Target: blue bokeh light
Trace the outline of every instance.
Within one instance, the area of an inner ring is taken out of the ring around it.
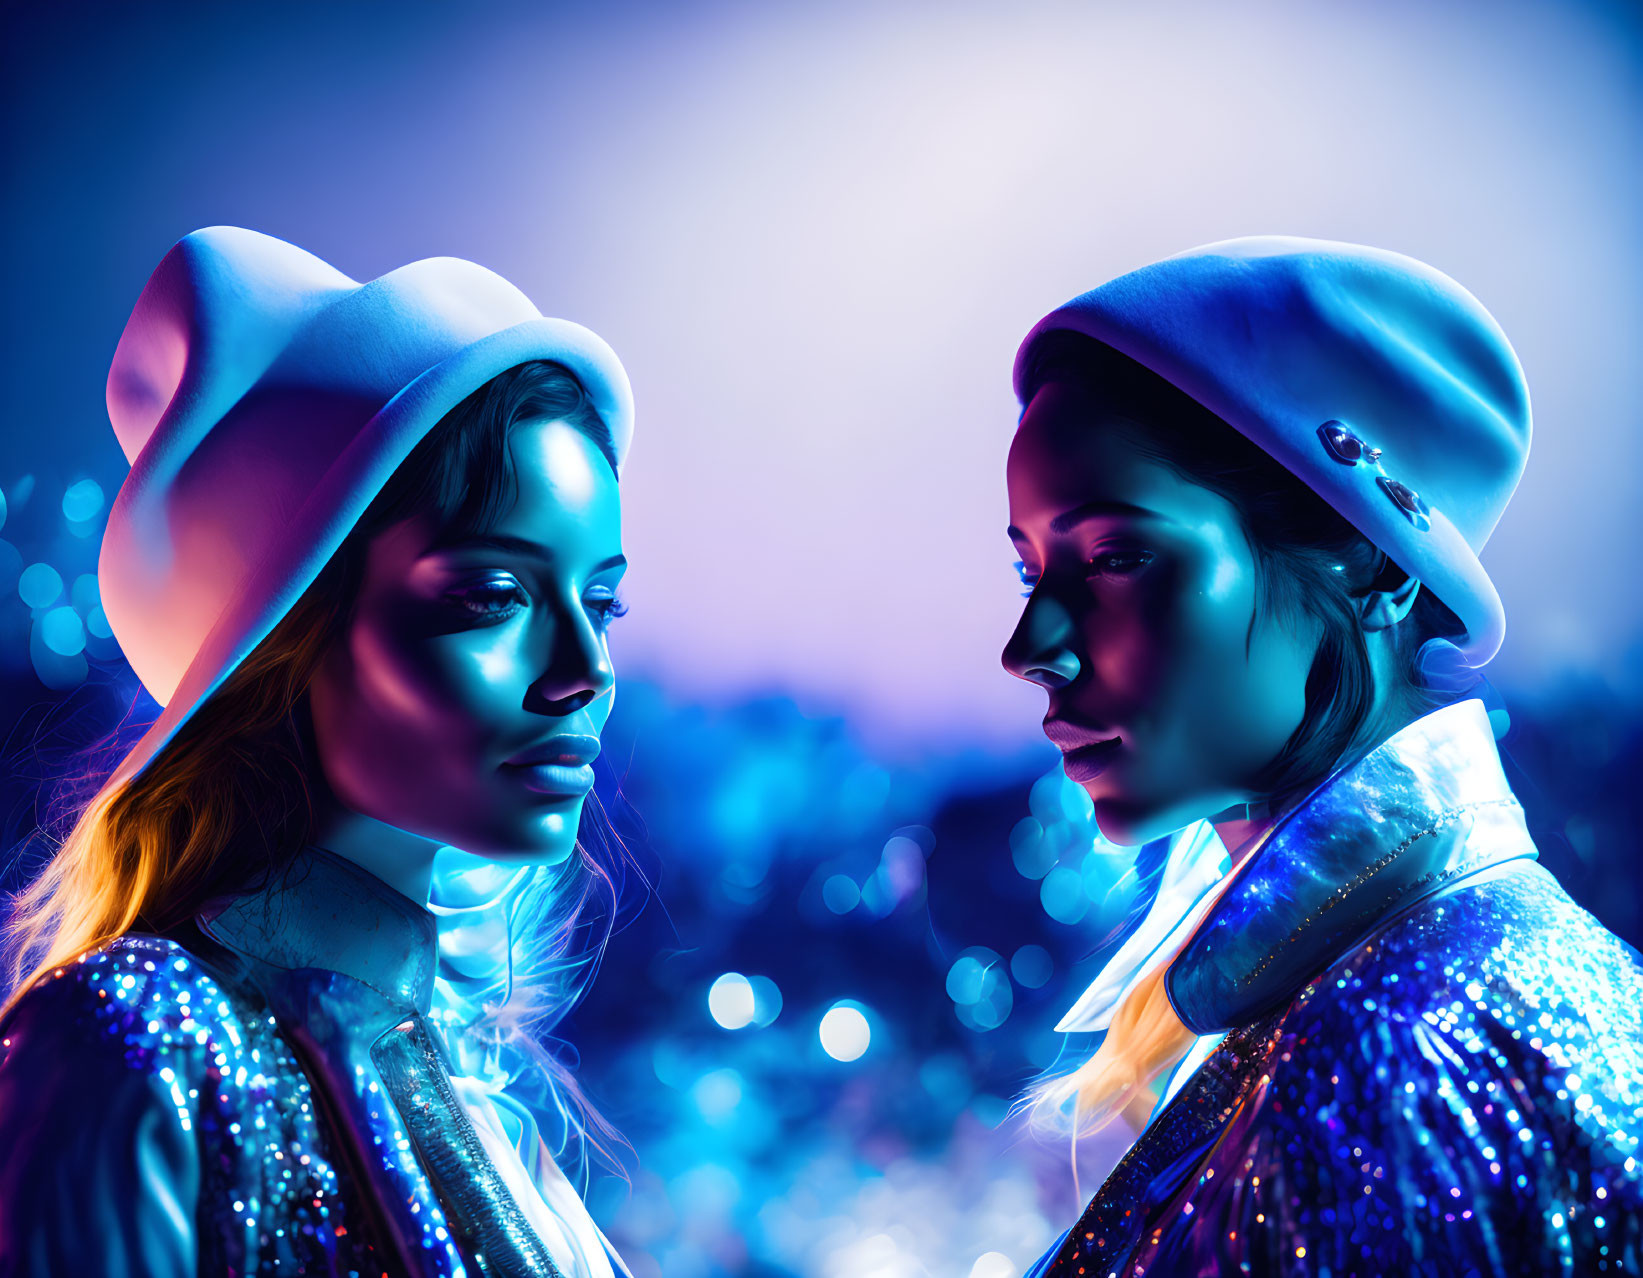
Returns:
[[[987,947],[977,946],[964,950],[949,969],[946,980],[946,989],[960,1021],[970,1029],[983,1032],[998,1028],[1010,1015],[1014,999],[1007,969],[1000,955]]]
[[[847,1063],[861,1058],[870,1046],[872,1033],[870,1024],[862,1006],[852,1000],[840,1000],[832,1005],[821,1019],[818,1029],[819,1038],[824,1051],[835,1060]]]
[[[43,562],[35,562],[24,569],[19,578],[18,594],[32,608],[45,608],[55,602],[62,592],[63,586],[62,578],[55,568]]]
[[[82,622],[72,607],[62,606],[51,609],[42,617],[40,625],[42,641],[55,653],[64,656],[73,656],[82,652],[86,645],[86,633]]]
[[[84,617],[101,605],[100,584],[96,573],[87,572],[76,575],[70,588],[70,599],[77,611]]]
[[[62,503],[63,514],[70,522],[81,523],[91,520],[102,510],[104,502],[104,492],[97,482],[89,478],[77,481],[66,489]]]
[[[760,975],[755,975],[748,978],[753,1000],[752,1024],[756,1027],[763,1028],[770,1026],[780,1014],[783,1006],[783,999],[779,988],[771,978]]]
[[[1026,816],[1016,823],[1010,834],[1012,860],[1017,870],[1026,878],[1036,880],[1042,879],[1056,863],[1055,846],[1047,837],[1044,825],[1036,817]]]
[[[747,977],[737,972],[729,972],[722,975],[713,982],[708,995],[709,1011],[715,1022],[726,1030],[739,1030],[751,1024],[755,1016],[755,997],[753,988]]]
[[[1052,957],[1044,947],[1036,944],[1027,944],[1017,949],[1012,957],[1010,965],[1011,974],[1018,983],[1027,989],[1038,989],[1045,985],[1053,974],[1054,966]]]
[[[1065,865],[1058,865],[1045,876],[1040,886],[1040,898],[1044,911],[1058,922],[1069,925],[1076,924],[1084,917],[1090,903],[1083,889],[1083,880],[1080,872]]]
[[[81,686],[90,671],[85,655],[79,651],[64,653],[51,646],[47,639],[46,620],[50,612],[33,616],[29,629],[28,644],[29,663],[40,682],[53,691],[65,691]],[[69,646],[61,622],[55,622],[52,629],[59,642]],[[70,617],[74,617],[72,609],[57,609]]]
[[[745,1089],[745,1079],[736,1069],[725,1067],[710,1071],[699,1078],[691,1090],[691,1098],[702,1117],[711,1123],[721,1123],[729,1121],[742,1101]]]
[[[822,897],[827,908],[835,914],[842,915],[850,913],[861,902],[861,890],[854,880],[844,874],[834,874],[826,880],[822,888]]]

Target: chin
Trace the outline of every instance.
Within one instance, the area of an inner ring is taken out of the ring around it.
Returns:
[[[557,866],[567,861],[576,853],[576,840],[573,831],[568,837],[540,838],[522,844],[513,849],[499,853],[495,859],[512,864],[528,864],[536,866]]]
[[[575,811],[549,814],[534,813],[503,829],[492,829],[464,843],[453,841],[453,845],[473,855],[498,864],[550,866],[563,863],[575,854],[580,810],[580,804]]]
[[[1201,815],[1184,813],[1176,806],[1161,807],[1155,804],[1142,804],[1109,794],[1099,796],[1091,794],[1094,820],[1104,838],[1119,847],[1138,847],[1173,834],[1200,819]]]

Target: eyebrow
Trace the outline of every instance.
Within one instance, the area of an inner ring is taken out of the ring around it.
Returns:
[[[423,556],[475,548],[488,548],[522,556],[551,561],[555,557],[549,548],[539,543],[506,534],[471,534],[438,539],[428,547]],[[627,565],[628,561],[623,553],[606,558],[593,567],[596,572]]]
[[[1091,501],[1063,512],[1050,520],[1050,531],[1056,534],[1064,534],[1080,524],[1094,518],[1106,516],[1117,516],[1168,521],[1167,517],[1147,508],[1129,503],[1114,501]],[[1012,524],[1007,530],[1007,535],[1016,540],[1024,540],[1026,535]]]

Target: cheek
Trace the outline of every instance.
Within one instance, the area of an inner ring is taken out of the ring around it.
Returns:
[[[1247,662],[1248,679],[1260,696],[1252,701],[1249,716],[1251,735],[1262,741],[1267,760],[1273,757],[1299,726],[1305,714],[1306,685],[1318,643],[1317,624],[1309,618],[1266,615],[1258,622]]]
[[[465,737],[499,712],[520,665],[510,645],[492,639],[493,632],[462,632],[420,640],[387,633],[365,636],[355,650],[361,696],[374,718],[397,722],[409,732],[434,731]]]
[[[1181,682],[1184,663],[1192,661],[1202,643],[1201,629],[1180,565],[1160,562],[1143,576],[1129,583],[1095,580],[1090,584],[1091,606],[1084,623],[1085,651],[1102,703],[1103,717],[1110,717],[1118,728],[1133,727],[1158,712],[1173,696],[1172,688]]]
[[[358,776],[372,775],[409,784],[436,772],[447,788],[464,770],[450,765],[479,756],[487,747],[516,693],[523,696],[518,646],[501,633],[506,627],[432,634],[403,619],[384,619],[379,625],[364,619],[349,633],[345,659],[338,662],[325,681],[324,705],[316,704],[316,731],[324,720],[333,758],[327,758],[328,771],[345,768]]]
[[[1180,720],[1192,737],[1181,744],[1194,757],[1193,771],[1207,783],[1242,789],[1280,752],[1304,717],[1306,679],[1311,665],[1312,642],[1307,624],[1264,611],[1256,617],[1253,590],[1245,603],[1225,616],[1206,617],[1193,677],[1183,682]]]
[[[1299,664],[1287,629],[1267,623],[1250,630],[1257,597],[1253,566],[1224,555],[1186,558],[1134,587],[1128,608],[1113,619],[1096,672],[1115,695],[1119,726],[1131,728],[1138,751],[1136,762],[1147,789],[1213,788],[1235,783],[1268,761],[1299,722],[1300,710],[1293,695],[1304,687],[1306,663]]]

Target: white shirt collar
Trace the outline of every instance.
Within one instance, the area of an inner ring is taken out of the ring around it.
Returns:
[[[1167,961],[1191,933],[1214,899],[1214,890],[1230,869],[1230,859],[1212,824],[1198,821],[1173,835],[1157,895],[1144,921],[1107,963],[1055,1028],[1058,1033],[1105,1030],[1131,990],[1160,964]]]

